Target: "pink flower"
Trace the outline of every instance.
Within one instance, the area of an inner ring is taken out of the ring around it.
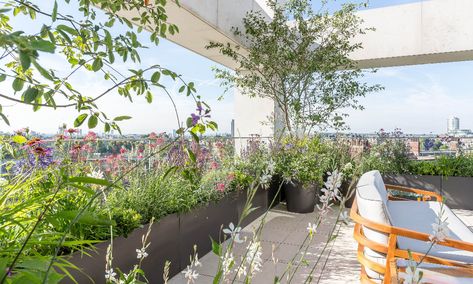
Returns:
[[[224,192],[225,190],[225,184],[223,183],[218,183],[216,186],[216,190],[220,192]]]
[[[158,145],[162,145],[164,142],[165,141],[163,137],[158,137],[160,138],[156,138],[156,144]]]
[[[97,138],[97,134],[92,131],[89,131],[87,135],[84,138],[85,141],[96,141]]]
[[[120,154],[123,154],[127,152],[128,151],[124,148],[120,148]]]
[[[151,132],[148,137],[150,139],[156,139],[157,138],[157,134],[155,132]]]
[[[217,162],[213,161],[210,165],[210,168],[214,170],[218,169],[219,168],[219,164]]]
[[[71,129],[67,129],[66,132],[70,134],[77,133],[78,131],[79,130],[75,129],[69,128]]]

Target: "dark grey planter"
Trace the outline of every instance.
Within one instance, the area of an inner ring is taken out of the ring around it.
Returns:
[[[436,192],[444,196],[446,205],[453,209],[460,209],[473,210],[473,177],[446,177],[442,178],[441,176],[407,175],[383,175],[383,178],[386,184],[391,184],[407,186]]]
[[[228,227],[229,223],[238,224],[237,198],[237,194],[229,194],[217,203],[209,203],[208,205],[195,209],[190,212],[180,215],[179,243],[180,265],[183,270],[190,264],[189,257],[193,255],[194,251],[194,245],[196,246],[198,255],[202,256],[211,251],[211,238],[215,240],[223,239],[224,235],[221,231],[224,228]]]
[[[350,180],[343,181],[339,189],[341,194],[342,198],[346,197],[349,193],[350,185],[352,181]],[[352,195],[345,201],[345,208],[351,208],[355,198],[355,195],[353,191]],[[355,188],[356,184],[354,184],[353,187],[354,187],[353,189],[354,192]]]
[[[164,283],[162,277],[166,260],[171,262],[169,274],[174,275],[178,273],[181,269],[179,262],[180,257],[178,247],[179,223],[179,219],[177,214],[171,214],[161,219],[153,225],[148,241],[150,244],[147,250],[148,256],[142,261],[142,269],[146,272],[146,276],[150,283]],[[95,251],[89,251],[90,256],[78,253],[74,253],[69,261],[81,269],[82,272],[75,270],[70,271],[73,276],[78,283],[105,283],[105,274],[106,250],[111,241],[107,241],[95,245]],[[148,229],[148,224],[130,233],[127,238],[122,237],[118,237],[113,240],[113,268],[117,271],[116,267],[123,272],[128,273],[138,261],[136,250],[142,247],[142,236],[145,235]],[[66,278],[60,283],[73,283],[70,279]]]
[[[316,202],[317,194],[317,190],[316,186],[311,186],[308,188],[304,188],[301,183],[293,181],[294,182],[288,182],[283,185],[285,193],[286,199],[287,209],[289,212],[302,213],[309,213],[313,212]]]
[[[445,199],[446,204],[453,209],[460,209],[473,210],[473,177],[448,177],[442,179],[442,193]]]
[[[279,204],[281,200],[281,195],[284,190],[283,191],[282,182],[283,182],[281,178],[277,176],[273,176],[272,182],[271,183],[268,189],[268,194],[267,192],[268,199],[267,203],[269,209],[273,208]]]
[[[240,227],[245,227],[260,216],[266,212],[269,206],[269,199],[268,190],[262,188],[258,188],[251,202],[254,209],[251,213],[246,216],[241,222]],[[248,191],[243,191],[239,192],[237,205],[238,219],[240,220],[242,217],[243,210],[246,202],[248,198]]]
[[[442,181],[440,176],[420,175],[406,175],[388,174],[383,175],[383,179],[386,184],[390,184],[399,185],[410,187],[427,190],[436,192],[441,194],[442,188]]]

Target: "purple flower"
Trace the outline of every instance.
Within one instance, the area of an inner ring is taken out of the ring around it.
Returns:
[[[199,115],[203,115],[202,114],[203,109],[201,104],[199,103],[198,102],[197,108],[198,109],[196,109],[199,114]]]
[[[192,125],[195,126],[198,122],[200,120],[200,116],[193,113],[191,114],[192,120]]]

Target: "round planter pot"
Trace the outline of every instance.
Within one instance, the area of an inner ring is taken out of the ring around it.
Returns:
[[[283,184],[286,199],[287,209],[289,212],[300,213],[309,213],[313,212],[316,202],[317,190],[315,186],[311,186],[307,188],[304,188],[301,183],[295,181],[291,182]]]

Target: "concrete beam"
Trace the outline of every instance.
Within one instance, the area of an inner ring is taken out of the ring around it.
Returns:
[[[202,0],[198,1],[192,0],[179,0],[180,7],[173,1],[168,1],[165,8],[170,23],[176,24],[181,32],[174,35],[168,35],[167,39],[181,46],[231,69],[236,68],[235,62],[229,58],[220,54],[217,49],[211,49],[209,50],[205,48],[211,41],[225,43],[230,43],[234,45],[241,45],[239,39],[234,36],[232,30],[233,27],[242,27],[242,20],[248,11],[259,11],[270,19],[271,11],[267,6],[265,0]],[[134,17],[136,11],[129,12],[123,11],[119,15],[130,19]]]
[[[352,58],[359,62],[360,67],[366,68],[371,67],[383,67],[460,61],[473,60],[473,18],[470,14],[473,10],[473,0],[431,0],[395,6],[359,11],[358,15],[365,21],[365,27],[375,27],[375,31],[357,37],[354,41],[362,43],[363,48],[353,53]]]

